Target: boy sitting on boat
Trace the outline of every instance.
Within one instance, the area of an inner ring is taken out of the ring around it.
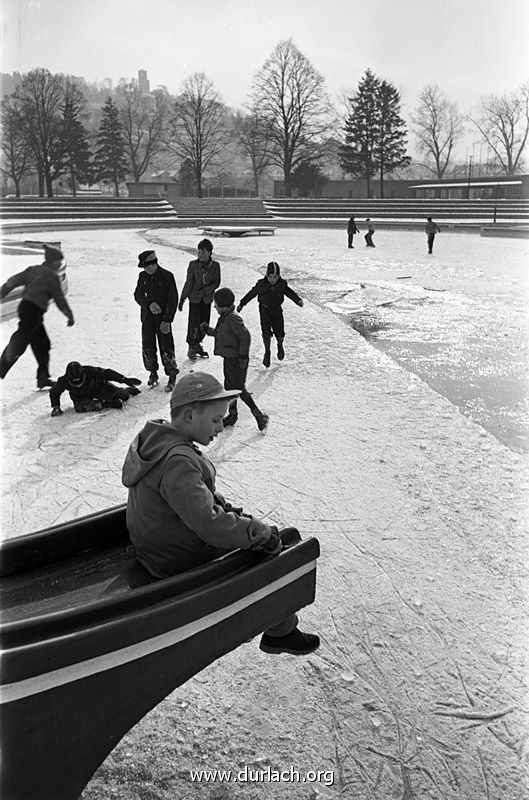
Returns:
[[[270,555],[279,554],[282,544],[277,527],[271,526],[227,502],[215,489],[215,468],[194,443],[207,447],[222,430],[229,400],[239,396],[240,390],[224,390],[221,383],[212,375],[202,372],[191,372],[182,377],[176,384],[170,397],[171,422],[159,419],[148,421],[130,445],[123,467],[122,482],[128,488],[127,525],[138,561],[155,577],[164,578],[206,563],[235,549],[259,549]],[[265,632],[261,638],[260,649],[268,653],[308,654],[319,648],[319,637],[301,632],[297,627],[297,615],[291,615]]]

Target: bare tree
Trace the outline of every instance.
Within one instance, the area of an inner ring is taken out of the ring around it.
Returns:
[[[20,197],[20,183],[23,177],[30,172],[33,167],[33,162],[30,148],[21,132],[21,125],[19,117],[19,111],[12,96],[6,96],[1,104],[1,146],[2,156],[0,170],[13,181],[16,197]]]
[[[423,153],[426,159],[424,166],[440,180],[448,169],[454,146],[464,133],[463,118],[459,111],[456,103],[449,100],[442,92],[438,86],[428,84],[419,95],[417,108],[411,118],[417,143],[418,150]]]
[[[259,195],[259,182],[266,168],[271,164],[272,128],[270,120],[261,114],[255,106],[248,115],[236,114],[233,122],[236,135],[244,154],[251,162],[256,195]]]
[[[22,82],[15,92],[14,97],[20,112],[21,133],[32,150],[39,181],[39,194],[43,197],[45,189],[48,197],[53,197],[52,181],[65,170],[66,156],[63,135],[63,124],[62,113],[64,102],[64,84],[61,76],[52,74],[45,68],[36,68],[23,76]]]
[[[494,153],[506,175],[513,175],[522,167],[522,156],[527,140],[529,132],[529,83],[526,83],[517,91],[509,95],[498,96],[492,95],[481,99],[477,114],[477,119],[470,117],[471,122],[475,125],[483,138]]]
[[[270,122],[272,143],[271,162],[283,169],[286,196],[290,196],[292,188],[292,171],[302,162],[314,162],[324,157],[329,136],[331,109],[325,88],[323,77],[318,73],[309,61],[296,47],[291,38],[278,44],[254,79],[252,87],[252,107],[257,107]]]
[[[117,91],[117,100],[120,111],[120,118],[124,143],[134,181],[138,183],[155,156],[166,149],[166,137],[170,108],[169,96],[167,92],[160,89],[148,94],[141,93],[135,81],[128,83],[121,83]]]
[[[208,167],[215,165],[215,161],[229,140],[228,126],[226,119],[226,109],[211,80],[203,73],[194,73],[184,81],[181,95],[175,103],[173,116],[170,124],[171,132],[167,147],[181,159],[190,163],[194,172],[198,198],[203,196],[202,184],[204,173]]]

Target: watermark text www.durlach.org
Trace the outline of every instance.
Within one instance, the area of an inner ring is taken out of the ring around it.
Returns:
[[[321,783],[326,786],[332,786],[334,782],[334,770],[309,770],[305,772],[300,772],[292,766],[288,769],[279,770],[269,767],[257,769],[246,766],[239,770],[203,769],[190,771],[191,782],[200,782],[211,783],[215,782],[230,783],[272,782],[277,783],[283,782],[288,783]]]

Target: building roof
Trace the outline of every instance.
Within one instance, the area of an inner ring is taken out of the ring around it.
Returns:
[[[440,181],[435,183],[425,184],[418,184],[408,187],[413,189],[446,188],[473,187],[492,186],[503,185],[501,186],[512,185],[517,185],[522,184],[522,180],[506,180],[500,179],[493,181],[469,181],[462,178],[460,181],[451,183],[445,183]]]

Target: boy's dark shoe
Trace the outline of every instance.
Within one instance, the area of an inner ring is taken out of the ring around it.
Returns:
[[[269,422],[269,418],[266,414],[259,410],[252,412],[256,420],[258,427],[259,431],[265,432],[268,426]]]
[[[126,391],[128,392],[129,396],[137,396],[140,392],[141,394],[141,390],[136,387],[132,386],[128,387]]]
[[[170,377],[165,387],[164,386],[164,391],[168,393],[172,391],[175,385],[175,377]]]
[[[106,408],[114,408],[119,409],[123,408],[124,402],[122,399],[118,398],[114,398],[114,399],[108,401],[104,401],[103,403],[103,407]]]
[[[224,428],[235,425],[238,419],[238,412],[229,410],[229,413],[223,419],[223,426]]]
[[[151,372],[148,379],[147,384],[149,387],[153,387],[154,385],[158,384],[158,376],[157,372],[153,371],[154,372]]]
[[[201,358],[209,358],[209,353],[203,349],[201,344],[200,343],[195,346],[196,355]]]
[[[266,347],[263,359],[263,365],[267,368],[269,367],[271,362],[271,358],[270,349]]]
[[[317,650],[320,645],[320,638],[316,635],[303,633],[297,627],[287,635],[280,637],[271,636],[265,633],[262,635],[259,647],[263,652],[271,654],[277,654],[286,653],[294,655],[307,655]]]
[[[39,378],[37,381],[37,388],[40,389],[48,388],[54,385],[54,381],[49,377],[45,378]]]
[[[277,347],[277,356],[279,360],[283,360],[285,356],[285,354],[282,340],[278,340]]]
[[[190,347],[189,346],[187,355],[188,359],[192,360],[193,361],[197,360],[198,356],[198,355],[194,348]]]

